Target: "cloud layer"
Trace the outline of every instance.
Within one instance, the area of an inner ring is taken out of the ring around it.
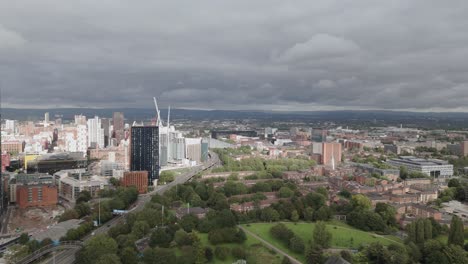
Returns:
[[[152,107],[151,96],[158,96],[163,106],[210,109],[318,110],[325,109],[400,109],[450,111],[468,111],[468,15],[468,3],[459,0],[449,4],[439,1],[413,1],[399,0],[382,2],[329,0],[309,1],[305,0],[289,1],[273,0],[205,1],[181,0],[177,1],[131,0],[107,1],[63,1],[59,0],[25,1],[0,0],[0,82],[4,107]]]

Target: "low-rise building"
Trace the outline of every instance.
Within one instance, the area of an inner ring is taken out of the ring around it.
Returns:
[[[88,191],[92,197],[97,197],[100,190],[107,188],[109,184],[106,178],[94,175],[82,170],[65,170],[67,171],[58,172],[54,174],[55,180],[58,184],[58,188],[59,196],[69,201],[74,202],[78,196],[80,192],[84,191]]]
[[[35,207],[40,206],[52,206],[57,204],[58,198],[57,187],[53,185],[43,185],[23,185],[17,186],[16,191],[16,201],[19,208]]]
[[[121,181],[122,185],[126,187],[133,186],[135,186],[140,194],[146,193],[148,189],[148,172],[146,171],[132,171],[130,172],[124,172],[124,175]]]
[[[401,156],[400,158],[387,160],[387,163],[393,166],[398,167],[402,167],[400,166],[407,167],[408,171],[421,172],[426,174],[434,178],[449,178],[453,176],[453,165],[448,163],[447,161],[436,159],[425,159],[417,158],[413,156]]]

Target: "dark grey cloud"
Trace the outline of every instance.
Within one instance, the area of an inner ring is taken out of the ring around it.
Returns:
[[[468,111],[468,33],[468,4],[464,1],[382,1],[303,0],[291,1],[269,0],[247,1],[196,1],[190,0],[170,1],[130,0],[110,1],[63,1],[59,0],[27,1],[0,0],[0,79],[4,106],[27,107],[66,107],[71,106],[90,107],[152,107],[151,96],[159,97],[162,105],[171,104],[175,107],[214,109],[261,109],[284,110],[349,109],[410,109],[415,110]]]

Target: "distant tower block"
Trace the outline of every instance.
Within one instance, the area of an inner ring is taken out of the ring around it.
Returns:
[[[44,127],[48,127],[49,125],[49,112],[46,112],[44,118]]]

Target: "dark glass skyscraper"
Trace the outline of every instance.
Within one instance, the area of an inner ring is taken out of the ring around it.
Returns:
[[[130,167],[131,171],[148,171],[148,184],[153,186],[153,181],[159,178],[159,131],[157,126],[136,126],[131,128],[130,155]]]

